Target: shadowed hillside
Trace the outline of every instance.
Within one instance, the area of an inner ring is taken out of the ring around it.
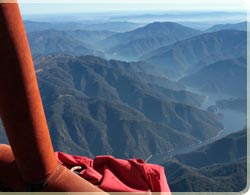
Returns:
[[[215,142],[201,148],[193,152],[181,155],[175,156],[174,159],[168,159],[165,165],[167,177],[172,191],[176,191],[187,192],[191,191],[198,192],[208,192],[212,191],[223,192],[238,192],[244,190],[246,183],[247,174],[246,170],[247,166],[246,162],[246,142],[247,144],[246,130],[242,130],[242,131],[232,134]]]
[[[113,60],[109,61],[91,56],[80,57],[62,56],[47,56],[36,60],[36,68],[42,96],[54,144],[56,149],[68,152],[91,156],[99,154],[112,154],[119,157],[138,157],[147,158],[150,154],[163,152],[178,147],[184,147],[188,145],[196,143],[200,140],[205,140],[215,136],[222,127],[214,115],[191,106],[174,102],[171,98],[178,99],[179,95],[184,102],[188,102],[193,94],[175,92],[169,89],[155,88],[148,84],[142,80],[142,75],[137,76],[138,72],[133,72],[134,63],[131,64]],[[165,90],[173,92],[168,95]]]

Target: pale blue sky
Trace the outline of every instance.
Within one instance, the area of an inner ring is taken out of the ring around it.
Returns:
[[[150,10],[155,11],[162,10],[160,11],[179,10],[220,10],[224,11],[239,10],[246,10],[247,7],[246,2],[250,2],[249,0],[104,0],[66,0],[19,0],[20,6],[23,14],[38,14],[61,13],[68,13],[91,12],[98,12],[121,11],[148,11]]]

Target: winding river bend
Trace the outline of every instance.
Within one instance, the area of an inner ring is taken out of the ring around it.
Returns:
[[[222,138],[230,134],[241,130],[246,127],[246,113],[239,112],[231,110],[220,110],[220,111],[223,115],[223,119],[221,119],[222,124],[224,125],[224,129],[221,129],[216,136],[210,139],[203,142],[199,142],[198,144],[191,145],[187,147],[183,148],[175,149],[158,154],[152,154],[147,160],[147,162],[151,163],[162,164],[166,158],[170,158],[176,155],[188,153],[196,150],[204,146]],[[208,106],[213,105],[216,101],[217,97],[212,99],[207,98],[207,101],[203,103],[202,109],[206,110]]]

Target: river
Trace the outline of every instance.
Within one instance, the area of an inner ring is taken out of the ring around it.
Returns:
[[[198,144],[191,145],[185,148],[173,149],[169,151],[159,154],[152,154],[148,160],[149,163],[162,164],[166,158],[169,158],[176,155],[188,153],[196,150],[204,146],[224,137],[230,134],[241,130],[246,127],[246,114],[244,113],[239,112],[231,110],[220,110],[219,112],[223,114],[223,119],[221,119],[221,123],[224,125],[224,129],[221,129],[216,136],[210,139],[203,142],[199,142]],[[207,96],[206,100],[203,104],[201,108],[201,109],[206,110],[209,106],[214,105],[215,105],[216,101],[220,99],[222,97],[216,96],[218,97],[212,96]]]

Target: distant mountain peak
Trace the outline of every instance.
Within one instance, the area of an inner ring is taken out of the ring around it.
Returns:
[[[223,30],[229,29],[234,30],[232,29],[237,30],[241,30],[245,31],[247,30],[247,26],[248,22],[244,21],[239,23],[234,23],[218,24],[211,27],[206,30],[207,32],[211,32]]]
[[[172,44],[178,41],[200,34],[201,32],[198,30],[193,29],[174,22],[155,22],[139,28],[135,30],[124,33],[117,34],[113,36],[109,37],[101,42],[104,48],[111,57],[117,59],[127,59],[128,61],[132,61],[136,60],[144,54],[155,49]]]

